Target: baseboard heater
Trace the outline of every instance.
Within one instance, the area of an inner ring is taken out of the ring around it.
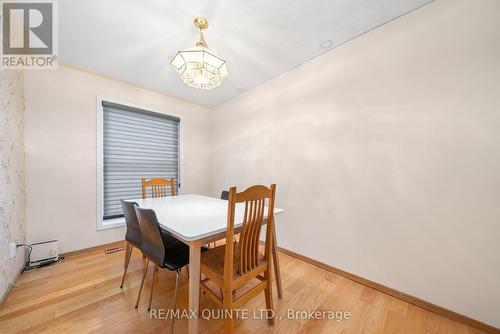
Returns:
[[[29,260],[28,267],[42,267],[51,264],[60,260],[58,248],[58,240],[50,240],[31,244],[31,249],[29,255]]]

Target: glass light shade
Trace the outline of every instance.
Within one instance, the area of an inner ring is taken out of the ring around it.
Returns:
[[[178,52],[171,62],[171,64],[175,69],[185,84],[192,87],[202,89],[211,89],[217,87],[221,84],[222,78],[228,74],[226,63],[223,59],[217,56],[213,52],[202,46],[196,46],[196,47],[185,49]]]

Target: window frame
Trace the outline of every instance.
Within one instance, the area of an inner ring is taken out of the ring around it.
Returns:
[[[170,116],[179,118],[178,163],[179,177],[178,184],[179,182],[178,193],[182,194],[182,186],[183,182],[182,177],[182,158],[183,154],[182,147],[183,138],[182,123],[182,119],[179,114],[174,113],[160,112],[161,108],[154,106],[140,106],[120,99],[108,97],[97,96],[96,103],[96,124],[97,128],[96,147],[96,230],[99,231],[115,228],[119,228],[125,226],[125,221],[124,217],[103,220],[104,190],[104,151],[103,147],[104,137],[103,119],[104,115],[104,108],[102,104],[103,101],[119,104],[133,108],[139,109],[162,116]]]

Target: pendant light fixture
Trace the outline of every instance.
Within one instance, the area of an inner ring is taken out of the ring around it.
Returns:
[[[189,86],[200,89],[211,89],[217,87],[221,84],[222,78],[228,74],[227,68],[225,60],[218,56],[209,50],[204,38],[203,30],[209,27],[206,19],[202,17],[197,17],[194,21],[195,26],[200,29],[200,41],[196,43],[195,47],[182,50],[178,52],[171,62],[171,64],[175,69],[184,83]]]

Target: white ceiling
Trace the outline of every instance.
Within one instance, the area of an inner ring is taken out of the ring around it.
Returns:
[[[71,65],[156,90],[203,105],[214,106],[231,98],[301,64],[314,57],[340,44],[425,4],[431,0],[226,0],[151,0],[147,1],[127,0],[59,0],[59,51],[61,63]],[[185,86],[169,64],[171,58],[180,49],[194,46],[199,34],[192,22],[195,16],[205,16],[210,24],[204,36],[211,49],[227,60],[229,73],[220,87],[212,90],[199,90]]]

